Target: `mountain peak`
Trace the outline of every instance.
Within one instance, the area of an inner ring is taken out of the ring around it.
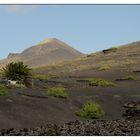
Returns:
[[[48,65],[54,63],[62,62],[63,61],[70,60],[83,56],[83,54],[75,49],[71,47],[71,46],[60,40],[55,38],[49,38],[44,40],[38,44],[32,46],[24,50],[20,53],[19,54],[11,53],[8,56],[4,61],[2,61],[1,65],[3,65],[3,66],[8,63],[11,62],[23,61],[23,62],[31,67],[38,67]]]
[[[46,39],[40,42],[38,45],[40,45],[53,42],[56,41],[54,42],[59,41],[57,38],[49,38],[47,39]]]

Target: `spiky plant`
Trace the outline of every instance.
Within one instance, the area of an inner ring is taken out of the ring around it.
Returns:
[[[27,67],[29,66],[26,65],[25,66],[23,62],[17,62],[13,63],[13,62],[8,64],[2,69],[3,71],[3,77],[10,80],[14,80],[22,82],[25,84],[27,84],[30,79],[31,79],[32,75],[31,69]]]

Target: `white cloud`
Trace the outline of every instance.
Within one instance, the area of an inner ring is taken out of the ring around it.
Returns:
[[[11,13],[21,13],[30,12],[30,11],[35,9],[40,6],[36,5],[1,5],[0,8],[1,11]]]

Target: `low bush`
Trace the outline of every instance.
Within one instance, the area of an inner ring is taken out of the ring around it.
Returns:
[[[63,87],[52,87],[50,88],[49,88],[47,92],[49,96],[51,96],[59,98],[67,98],[68,96],[68,95],[65,88]]]
[[[135,80],[136,79],[134,75],[130,75],[126,78],[129,80]]]
[[[100,71],[104,71],[109,70],[112,68],[108,65],[104,65],[106,64],[102,65],[101,65],[99,69]]]
[[[6,94],[6,89],[5,85],[1,84],[0,85],[0,96],[5,96]]]
[[[113,87],[117,85],[111,81],[103,80],[105,79],[94,78],[90,78],[87,80],[91,83],[88,83],[92,86],[96,86],[109,87]]]
[[[91,119],[98,119],[104,116],[104,112],[101,108],[100,105],[94,102],[90,101],[88,101],[88,103],[87,101],[77,113],[76,111],[76,115],[84,118]]]
[[[109,48],[110,49],[118,49],[118,46],[111,46],[113,47]]]

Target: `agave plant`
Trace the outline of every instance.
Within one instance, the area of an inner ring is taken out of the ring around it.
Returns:
[[[17,62],[13,63],[13,62],[8,64],[2,69],[3,71],[3,77],[9,80],[14,80],[22,82],[25,84],[27,84],[30,80],[32,76],[32,73],[30,68],[28,68],[28,66],[23,64],[23,62]]]

